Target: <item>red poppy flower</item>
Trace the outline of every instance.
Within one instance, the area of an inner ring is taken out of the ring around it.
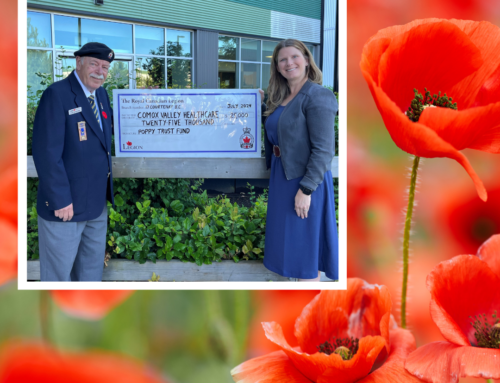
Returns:
[[[496,235],[484,243],[478,251],[478,256],[468,255],[461,255],[439,264],[427,277],[427,286],[431,294],[430,312],[434,322],[439,328],[446,341],[434,342],[421,347],[408,356],[405,367],[412,374],[428,382],[445,383],[445,382],[456,383],[461,377],[500,378],[500,318],[500,235]]]
[[[102,113],[105,119],[107,119],[107,115],[105,111],[102,111]]]
[[[0,251],[0,285],[17,277],[17,187],[17,167],[12,167],[0,175],[0,237],[2,237]]]
[[[249,326],[248,345],[247,349],[250,356],[255,357],[271,352],[280,350],[279,346],[269,341],[266,337],[262,330],[262,322],[273,320],[281,324],[284,336],[289,340],[289,345],[293,347],[298,346],[297,340],[292,340],[294,337],[294,327],[296,318],[299,316],[303,309],[319,292],[318,290],[265,290],[252,292],[252,297],[257,306],[256,312],[253,316]]]
[[[500,28],[490,23],[458,20],[423,19],[414,21],[403,26],[395,26],[381,30],[365,44],[360,65],[363,74],[391,137],[398,147],[411,154],[422,157],[447,157],[458,161],[466,170],[474,182],[479,195],[485,201],[487,197],[484,186],[467,159],[459,150],[470,148],[492,153],[500,153],[500,104],[498,97],[500,69]],[[404,114],[414,97],[414,88],[424,95],[425,88],[433,94],[446,94],[458,104],[458,110],[436,107],[424,109],[417,123],[412,121]]]
[[[15,342],[11,341],[3,346],[0,352],[0,383],[23,383],[27,382],[40,383],[106,383],[116,381],[123,383],[167,383],[159,375],[149,367],[131,358],[103,351],[83,352],[77,353],[61,352],[43,344],[37,343]]]
[[[280,347],[281,351],[274,352],[245,362],[233,369],[232,374],[235,382],[246,383],[258,382],[263,383],[325,383],[333,381],[342,382],[416,382],[420,381],[404,371],[403,362],[407,354],[415,349],[415,340],[409,331],[397,328],[390,315],[391,305],[390,296],[386,287],[370,285],[359,279],[348,279],[347,291],[322,291],[306,306],[295,322],[295,336],[300,346],[294,348],[290,347],[279,324],[272,322],[263,323],[264,330],[268,339]]]
[[[110,290],[57,290],[51,292],[51,296],[58,306],[65,312],[70,315],[86,319],[93,320],[102,319],[107,313],[127,299],[134,291]]]
[[[448,194],[445,201],[438,207],[436,223],[442,225],[447,228],[452,237],[454,242],[459,246],[459,253],[469,254],[474,252],[483,242],[494,234],[500,233],[500,183],[488,186],[490,197],[486,203],[480,200],[477,196],[462,190],[452,192]]]

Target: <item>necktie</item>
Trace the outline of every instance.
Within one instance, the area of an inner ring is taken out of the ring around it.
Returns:
[[[96,105],[94,100],[94,96],[92,95],[88,97],[89,101],[93,111],[98,123],[99,123],[99,113]]]

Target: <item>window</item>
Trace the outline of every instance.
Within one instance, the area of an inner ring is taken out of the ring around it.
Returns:
[[[69,75],[77,64],[73,53],[89,42],[100,42],[109,46],[115,53],[115,60],[112,62],[104,88],[112,83],[120,89],[153,87],[164,88],[190,88],[194,81],[192,73],[193,61],[193,31],[173,29],[56,14],[27,11],[28,23],[28,84],[32,93],[44,87],[40,83],[42,78],[35,73],[39,72],[56,80],[62,79]]]
[[[219,35],[218,52],[219,61],[218,66],[218,87],[222,89],[254,89],[259,88],[263,89],[266,94],[270,79],[270,67],[273,53],[278,42],[274,41],[259,40]],[[314,45],[306,44],[307,48],[313,53]]]
[[[98,20],[56,15],[54,17],[55,47],[63,47],[68,50],[77,50],[88,42],[99,42],[105,44],[111,48],[117,53],[132,53],[132,24],[127,24]]]
[[[267,92],[270,75],[270,64],[272,53],[277,42],[219,35],[218,54],[219,58],[218,69],[218,80],[219,88],[224,89],[253,89],[260,88]]]
[[[42,78],[36,75],[37,71],[53,78],[53,58],[52,54],[51,19],[49,14],[34,12],[28,12],[27,17],[27,46],[30,48],[39,48],[37,49],[28,49],[27,56],[27,83],[31,95],[36,95],[37,90],[43,89],[41,83]]]

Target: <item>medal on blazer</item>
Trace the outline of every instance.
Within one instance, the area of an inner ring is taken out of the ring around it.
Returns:
[[[86,129],[85,121],[80,121],[82,122],[78,122],[78,128],[80,142],[81,141],[87,140],[87,136]]]

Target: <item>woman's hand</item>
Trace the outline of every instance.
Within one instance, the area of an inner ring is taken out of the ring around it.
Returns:
[[[264,102],[265,94],[263,90],[261,89],[259,89],[259,92],[261,96],[261,103],[262,103]]]
[[[308,211],[310,207],[311,200],[311,196],[310,195],[306,195],[299,189],[296,195],[295,200],[295,210],[298,216],[303,219],[308,217]]]

